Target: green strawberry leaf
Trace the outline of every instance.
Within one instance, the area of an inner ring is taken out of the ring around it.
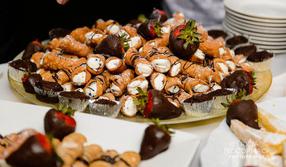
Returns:
[[[195,20],[190,20],[186,23],[186,27],[182,30],[181,29],[181,33],[178,38],[185,40],[184,47],[183,45],[184,49],[188,49],[186,48],[190,45],[196,44],[194,43],[199,43],[200,41],[199,39],[200,35],[197,31],[196,22]]]

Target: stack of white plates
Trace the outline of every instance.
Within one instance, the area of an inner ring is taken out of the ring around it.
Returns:
[[[225,10],[226,13],[223,25],[225,30],[233,34],[241,34],[249,38],[249,41],[255,44],[260,49],[269,50],[275,53],[281,53],[286,52],[286,0],[224,0]]]

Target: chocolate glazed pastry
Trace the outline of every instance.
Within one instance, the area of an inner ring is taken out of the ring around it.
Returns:
[[[60,84],[56,83],[58,82],[53,82],[43,81],[43,80],[39,82],[36,82],[34,89],[35,89],[36,97],[39,100],[48,103],[58,103],[59,101],[57,93],[63,90],[63,89]]]
[[[241,46],[235,49],[234,51],[236,55],[241,54],[242,54],[247,57],[253,54],[255,54],[256,50],[257,50],[256,46],[252,44],[252,45]]]
[[[24,77],[22,79],[23,86],[26,92],[29,93],[34,94],[35,92],[34,88],[36,84],[37,83],[41,81],[42,81],[41,75],[39,74],[33,74],[29,75],[24,75]]]
[[[25,60],[18,59],[18,60],[13,61],[9,63],[9,67],[10,66],[21,71],[28,72],[28,73],[33,72],[35,72],[37,69],[36,65],[33,63],[29,61]]]
[[[210,30],[208,31],[208,35],[215,39],[221,37],[224,39],[228,36],[228,34],[222,30],[218,30],[214,29],[215,30]]]
[[[95,52],[98,53],[103,54],[107,54],[111,56],[115,56],[121,58],[122,58],[124,51],[124,45],[123,45],[121,40],[120,37],[119,37],[115,35],[109,35],[104,39],[103,39],[101,43],[99,43],[95,49]]]
[[[240,44],[247,43],[248,41],[248,39],[246,37],[242,36],[235,36],[231,38],[230,37],[227,41],[226,39],[226,45],[231,48],[233,48],[238,45]]]
[[[259,51],[261,52],[256,52],[247,57],[247,60],[253,62],[261,62],[265,60],[269,59],[273,57],[273,53],[270,53],[266,51]]]

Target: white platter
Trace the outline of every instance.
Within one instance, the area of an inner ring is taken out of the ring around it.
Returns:
[[[243,145],[230,130],[224,119],[216,129],[211,133],[209,137],[206,145],[204,149],[202,150],[200,158],[202,167],[218,166],[221,167],[242,167],[243,159],[243,155],[244,149]],[[282,98],[278,98],[260,103],[259,102],[258,107],[268,112],[273,114],[281,119],[286,121],[286,114],[285,110],[286,104],[286,98],[284,97]],[[219,154],[218,152],[219,149]]]
[[[129,150],[139,151],[141,142],[145,128],[146,128],[147,124],[141,124],[120,120],[80,113],[76,113],[75,118],[77,122],[77,132],[84,134],[87,138],[89,143],[95,143],[100,145],[105,149],[115,149],[121,152]],[[17,132],[25,128],[33,128],[39,131],[43,132],[43,118],[46,112],[50,108],[27,104],[4,101],[0,101],[1,110],[0,113],[0,134],[5,135],[13,132]],[[174,135],[173,133],[171,144],[168,150],[147,161],[142,161],[140,167],[162,166],[167,167],[175,167],[173,166],[187,167],[190,163],[199,144],[199,138],[192,134],[176,131]]]
[[[224,2],[225,6],[242,15],[249,16],[247,17],[252,17],[264,19],[275,19],[280,20],[286,19],[286,12],[285,14],[286,9],[286,5],[285,0],[236,0],[224,0]]]

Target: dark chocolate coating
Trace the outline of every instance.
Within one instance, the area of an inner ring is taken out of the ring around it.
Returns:
[[[71,98],[80,99],[84,100],[85,99],[89,99],[89,96],[86,96],[84,93],[76,91],[63,91],[65,92],[61,92],[60,95],[64,97]]]
[[[56,82],[51,82],[42,80],[42,81],[36,83],[35,86],[39,89],[41,89],[43,93],[41,94],[37,92],[35,92],[36,94],[36,98],[41,101],[48,103],[58,103],[58,96],[50,96],[49,97],[48,92],[56,93],[57,92],[63,91],[63,89],[60,84],[59,84]]]
[[[230,37],[227,41],[226,39],[226,44],[229,48],[233,48],[238,45],[240,44],[247,43],[248,41],[248,39],[246,37],[238,35],[239,36],[235,36],[231,38]]]
[[[50,150],[52,151],[50,153],[45,150],[41,144],[35,136],[31,136],[15,151],[10,155],[6,158],[6,162],[10,165],[14,167],[56,167],[57,162],[56,161],[56,157],[54,151]]]
[[[114,35],[109,35],[104,39],[103,39],[101,43],[99,43],[95,49],[95,52],[98,53],[103,54],[107,54],[111,56],[115,56],[121,58],[122,58],[124,50],[124,48],[121,40],[118,36]]]
[[[233,93],[233,91],[225,89],[220,89],[216,90],[206,94],[203,94],[195,95],[190,98],[185,100],[184,102],[189,103],[199,103],[211,100],[215,97],[220,96],[222,96],[229,95]]]
[[[246,94],[247,95],[251,93],[252,93],[253,84],[253,79],[250,73],[247,72],[242,70],[238,70],[236,71],[230,75],[224,78],[221,83],[221,87],[224,88],[233,88],[237,90],[238,91],[242,91],[244,90]]]
[[[16,69],[30,73],[31,72],[35,72],[37,69],[36,65],[33,63],[29,61],[20,59],[16,59],[18,60],[15,60],[9,63],[9,67],[10,66]]]
[[[25,75],[22,79],[23,86],[25,90],[27,93],[31,93],[34,94],[35,92],[34,87],[36,84],[37,83],[41,81],[42,79],[40,74],[32,74],[30,75]]]
[[[149,113],[147,117],[150,118],[168,119],[175,118],[180,116],[182,112],[182,109],[178,108],[168,101],[168,99],[159,91],[152,89],[154,90],[149,90],[149,94],[152,94],[152,109],[151,113]],[[148,105],[148,103],[145,108],[146,111],[146,109]]]
[[[156,24],[159,24],[158,21],[153,19],[154,20],[149,20],[143,23],[139,26],[137,30],[138,31],[138,35],[139,34],[147,40],[151,40],[158,37],[156,33],[154,28]]]
[[[114,106],[112,105],[117,105],[117,103],[111,100],[103,99],[99,99],[97,100],[93,103],[102,104],[111,105]]]
[[[226,122],[230,127],[231,121],[232,119],[236,119],[251,127],[256,129],[260,129],[259,125],[258,124],[258,112],[257,107],[254,101],[252,100],[243,100],[239,101],[236,101],[231,104],[230,105],[227,111],[226,118]]]
[[[56,138],[60,139],[60,140],[62,139],[69,134],[74,132],[75,131],[75,127],[70,126],[65,123],[64,120],[61,120],[55,116],[56,112],[60,112],[54,109],[50,109],[46,114],[44,118],[44,125],[45,133],[51,135]]]
[[[184,48],[184,45],[186,41],[177,37],[175,37],[174,32],[176,30],[172,30],[174,31],[171,31],[169,39],[169,46],[170,50],[174,53],[174,55],[182,59],[186,60],[190,60],[192,56],[196,51],[199,47],[199,42],[194,42],[193,44],[189,44],[187,48]]]
[[[149,125],[145,130],[142,142],[141,141],[140,155],[142,160],[146,160],[151,158],[164,151],[167,150],[171,142],[171,136],[166,132],[155,125]]]
[[[44,48],[40,42],[36,41],[33,41],[29,43],[26,48],[23,54],[22,58],[23,60],[27,60],[29,61],[34,53],[41,51],[45,50],[44,49]]]
[[[256,54],[254,53],[258,50],[257,49],[255,45],[245,45],[247,46],[242,46],[235,49],[234,51],[236,55],[241,54],[242,54],[247,57],[253,54]]]
[[[252,54],[246,58],[248,59],[246,60],[253,62],[263,62],[265,60],[269,59],[273,57],[273,53],[270,53],[266,51],[259,51],[261,52],[257,52],[253,54]]]
[[[49,33],[49,37],[52,41],[53,38],[57,38],[64,37],[69,34],[70,34],[71,31],[63,28],[54,28],[50,30]]]
[[[228,34],[222,30],[213,29],[215,30],[210,30],[208,31],[208,35],[215,39],[221,37],[224,39],[228,36]]]

